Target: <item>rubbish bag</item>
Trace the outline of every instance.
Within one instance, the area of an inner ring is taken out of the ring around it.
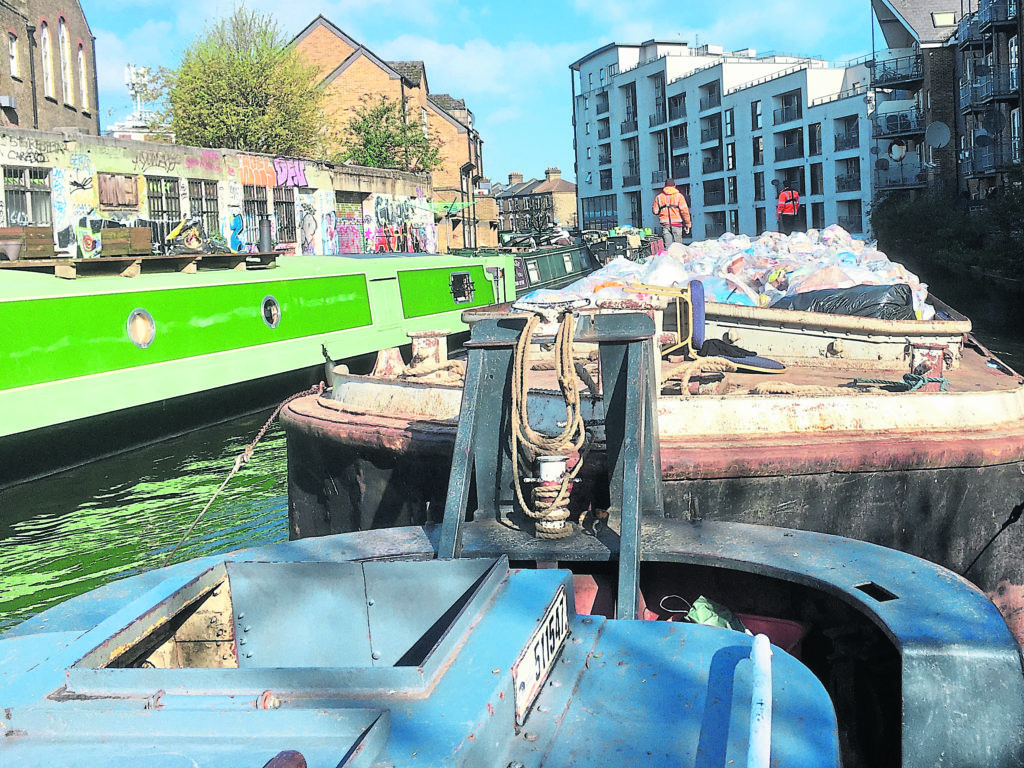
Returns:
[[[894,320],[916,320],[911,287],[904,283],[891,285],[873,286],[860,286],[831,290],[817,290],[784,297],[771,306],[777,308]]]
[[[720,605],[702,595],[696,599],[685,616],[691,622],[746,632],[746,628],[730,609]]]

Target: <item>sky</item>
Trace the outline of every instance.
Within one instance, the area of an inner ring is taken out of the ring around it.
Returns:
[[[568,180],[573,180],[571,63],[608,43],[637,44],[650,39],[721,45],[728,51],[754,47],[755,51],[817,56],[833,61],[847,61],[872,51],[870,0],[723,0],[717,2],[634,0],[519,0],[464,2],[460,0],[357,0],[281,3],[276,0],[248,0],[245,7],[272,15],[289,41],[320,14],[384,60],[424,60],[430,91],[464,99],[484,142],[484,174],[494,181],[506,182],[509,172],[522,172],[525,178],[543,178],[546,167],[558,166]],[[231,14],[237,2],[214,0],[80,0],[96,41],[101,129],[128,116],[133,106],[125,84],[125,65],[176,67],[183,50],[211,24]]]

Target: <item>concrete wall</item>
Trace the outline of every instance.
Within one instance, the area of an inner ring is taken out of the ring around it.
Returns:
[[[245,205],[244,187],[264,188],[277,248],[319,254],[437,251],[437,228],[430,205],[433,193],[428,176],[388,170],[333,165],[300,159],[88,136],[69,132],[29,131],[9,128],[0,130],[0,157],[4,170],[4,196],[0,211],[0,226],[53,225],[56,247],[73,255],[92,256],[102,253],[102,229],[112,226],[151,226],[158,243],[179,220],[158,216],[156,202],[147,198],[153,179],[170,179],[177,190],[181,217],[200,212],[198,202],[190,196],[189,181],[212,181],[216,192],[216,231],[234,250],[253,251],[258,245],[258,222]],[[17,169],[44,169],[49,186],[50,222],[44,220],[46,214],[27,204],[28,216],[12,208],[8,192],[16,196],[19,188],[8,186]],[[293,197],[281,210],[293,216],[296,229],[294,237],[279,237],[282,222],[274,211],[274,197]],[[123,195],[111,194],[111,184],[126,191]]]

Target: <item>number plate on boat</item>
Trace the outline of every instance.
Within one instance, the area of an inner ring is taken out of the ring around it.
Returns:
[[[559,587],[551,603],[547,606],[538,626],[531,636],[525,648],[512,668],[516,714],[516,723],[521,725],[527,712],[540,691],[569,632],[567,601],[564,585]]]

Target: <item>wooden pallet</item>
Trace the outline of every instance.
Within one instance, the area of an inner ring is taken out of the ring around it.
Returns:
[[[50,273],[65,279],[75,279],[79,277],[106,275],[119,275],[125,277],[137,277],[144,273],[159,273],[176,272],[190,274],[203,270],[235,270],[260,269],[276,267],[277,252],[259,253],[183,254],[163,256],[145,256],[129,255],[82,259],[65,258],[0,261],[0,269],[14,269]]]

